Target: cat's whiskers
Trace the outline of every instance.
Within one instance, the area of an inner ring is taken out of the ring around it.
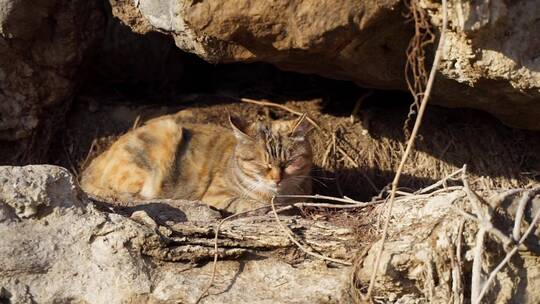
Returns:
[[[242,190],[242,197],[246,198],[251,197],[252,192],[257,190],[258,186],[259,188],[259,183],[256,181],[255,181],[244,175],[246,177],[240,183]],[[247,187],[243,187],[244,183],[248,184],[247,185]]]
[[[251,178],[236,166],[234,169],[239,180],[238,182],[242,190],[241,197],[246,198],[250,198],[257,197],[256,192],[261,193],[267,195],[273,195],[278,193],[277,188],[272,186],[268,185],[268,183],[263,180],[259,178],[255,179]]]
[[[248,188],[243,190],[241,195],[240,196],[240,197],[245,198],[249,198],[251,194],[258,186],[256,183],[255,185],[253,185]]]

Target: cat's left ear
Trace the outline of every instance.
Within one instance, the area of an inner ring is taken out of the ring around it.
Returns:
[[[247,123],[245,121],[238,117],[229,115],[229,122],[234,134],[238,141],[243,142],[253,141],[253,138],[247,134],[248,127],[249,127]]]
[[[301,141],[305,140],[307,134],[312,130],[312,126],[307,118],[307,115],[304,113],[301,117],[297,119],[292,122],[291,127],[290,136],[295,140]]]

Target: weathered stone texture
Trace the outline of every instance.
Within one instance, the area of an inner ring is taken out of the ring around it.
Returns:
[[[74,1],[52,0],[33,1],[23,0],[0,0],[0,140],[16,140],[28,137],[38,126],[43,118],[45,111],[62,111],[57,108],[52,108],[66,103],[72,95],[75,84],[76,74],[88,51],[99,35],[103,25],[103,20],[99,1],[78,0]],[[49,112],[51,119],[56,117]]]
[[[196,54],[207,61],[219,63],[265,61],[285,69],[354,81],[362,86],[387,89],[405,89],[404,72],[405,50],[413,32],[411,23],[407,23],[403,16],[406,11],[402,1],[355,1],[351,0],[303,2],[277,1],[220,0],[184,1],[110,1],[117,8],[114,14],[137,31],[149,31],[148,27],[171,35],[181,49]],[[530,129],[540,130],[540,39],[537,34],[540,30],[539,0],[517,1],[472,1],[456,0],[448,2],[449,30],[432,103],[452,107],[470,107],[490,112],[509,125]],[[442,16],[440,1],[422,0],[418,5],[426,10],[432,24],[440,29]]]
[[[97,204],[88,200],[78,189],[72,176],[64,168],[53,166],[28,166],[24,167],[0,167],[0,302],[16,303],[193,303],[207,285],[211,275],[214,249],[214,230],[220,214],[196,202],[166,200],[159,202],[132,202],[122,207]],[[455,207],[472,212],[465,194],[460,188],[431,195],[400,197],[395,206],[375,288],[375,297],[401,303],[459,303],[459,297],[467,298],[477,227],[476,223],[464,220]],[[350,303],[349,282],[351,267],[327,263],[298,251],[275,223],[272,215],[233,219],[224,223],[220,230],[218,271],[215,283],[202,303]],[[359,286],[367,286],[379,248],[379,242],[367,241],[358,249],[353,230],[321,220],[314,221],[296,216],[282,216],[281,220],[294,232],[298,240],[319,253],[343,260],[350,260],[359,249],[357,280]],[[538,259],[540,228],[525,243],[525,245],[501,271],[486,298],[486,303],[538,303],[540,295]],[[523,190],[513,190],[492,197],[493,224],[504,233],[512,235],[513,223]],[[487,237],[482,268],[487,274],[506,254],[497,238]],[[540,207],[540,188],[531,191],[530,202],[526,204],[520,228],[522,234]],[[376,224],[379,213],[387,206],[380,205],[371,211],[371,224],[358,233],[368,233]]]

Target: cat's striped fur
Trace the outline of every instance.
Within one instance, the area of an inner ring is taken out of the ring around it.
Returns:
[[[93,160],[89,167],[83,172],[81,183],[83,190],[98,197],[123,200],[166,198],[177,198],[203,201],[209,205],[233,213],[248,210],[268,204],[272,196],[278,194],[309,194],[311,190],[311,180],[309,176],[312,164],[312,150],[306,137],[307,129],[307,119],[290,120],[258,121],[250,125],[237,118],[230,120],[231,130],[216,125],[183,123],[179,115],[153,119],[143,126],[123,135],[106,151]]]

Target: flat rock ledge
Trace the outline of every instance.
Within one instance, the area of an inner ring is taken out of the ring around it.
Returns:
[[[73,176],[64,168],[46,165],[21,167],[0,167],[0,303],[194,303],[211,279],[215,228],[220,219],[219,213],[197,202],[181,201],[150,201],[122,206],[114,206],[92,201],[80,191]],[[337,259],[354,262],[355,267],[341,265],[311,257],[296,248],[282,232],[271,215],[255,215],[229,220],[221,226],[219,236],[219,258],[215,282],[201,303],[353,303],[350,279],[353,271],[357,287],[362,291],[367,285],[378,243],[359,242],[358,232],[326,221],[315,221],[296,216],[281,216],[281,221],[293,231],[297,239],[312,251]],[[455,207],[468,211],[466,195],[460,189],[418,196],[412,199],[401,198],[396,206],[387,244],[383,253],[380,274],[374,293],[384,302],[415,303],[459,302],[459,297],[468,297],[467,288],[472,261],[470,251],[474,248],[475,234],[478,229],[472,221],[465,221]],[[486,298],[501,303],[538,303],[540,286],[538,261],[540,232],[536,232],[498,276],[498,280]],[[498,228],[504,232],[512,230],[511,221],[522,191],[517,190],[504,197],[495,208]],[[486,241],[485,270],[492,269],[504,256],[505,252],[495,239]],[[523,218],[523,230],[540,200],[533,197]],[[375,213],[368,229],[377,229]],[[378,206],[370,212],[379,213],[384,206]],[[455,256],[457,243],[462,255]]]

